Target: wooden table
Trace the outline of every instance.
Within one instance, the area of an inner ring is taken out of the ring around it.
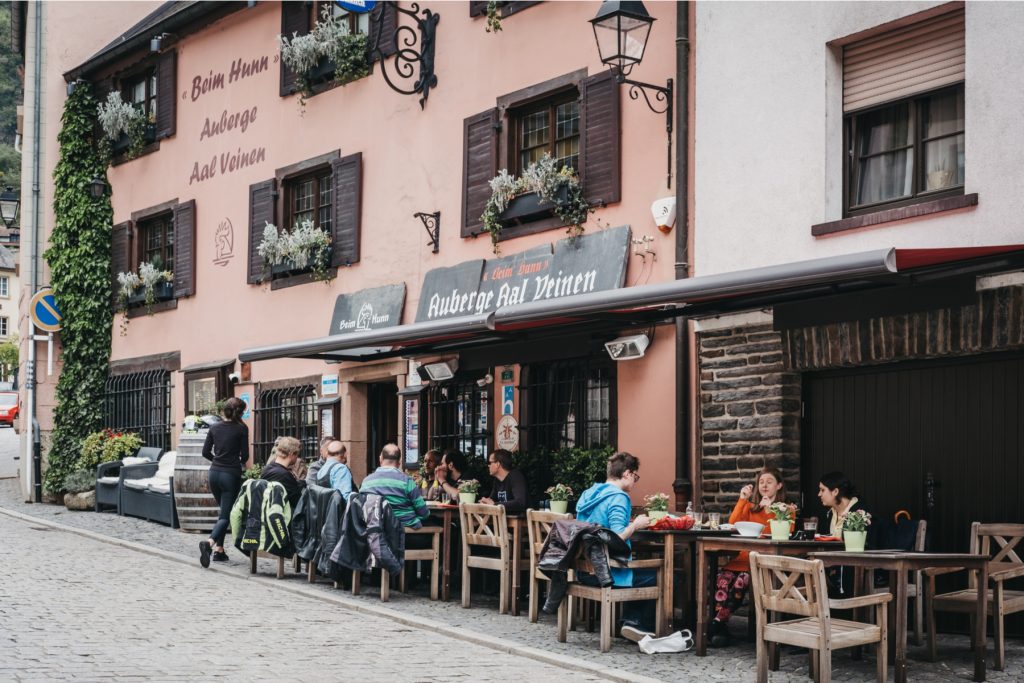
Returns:
[[[729,537],[735,533],[730,530],[692,529],[688,530],[654,530],[649,528],[634,532],[631,538],[635,541],[660,543],[663,547],[663,604],[665,632],[656,634],[663,637],[677,630],[673,627],[674,615],[674,580],[676,544],[682,544],[690,551],[690,567],[696,567],[696,540],[707,537]],[[695,615],[694,607],[696,595],[694,581],[685,581],[687,593],[687,605],[683,619],[683,623],[693,623]]]
[[[989,558],[985,555],[963,554],[943,554],[922,552],[881,550],[860,552],[816,552],[808,554],[811,559],[819,559],[827,566],[848,566],[869,569],[882,569],[890,572],[890,588],[894,593],[895,612],[894,617],[894,631],[895,647],[889,650],[893,655],[896,683],[905,683],[907,679],[906,656],[907,626],[907,582],[908,572],[933,568],[960,567],[977,572],[977,609],[975,621],[975,681],[985,681],[986,677],[986,606]],[[924,599],[923,590],[919,587],[918,599]]]
[[[427,506],[432,516],[440,518],[443,526],[442,537],[442,555],[443,561],[441,591],[441,600],[446,601],[450,600],[451,557],[453,516],[458,510],[458,505],[440,503],[435,501],[427,501]]]
[[[519,597],[522,566],[522,542],[525,531],[528,536],[526,514],[507,514],[506,519],[512,535],[511,563],[512,563],[510,600],[511,598],[511,612],[513,616],[519,616]]]
[[[766,554],[803,557],[814,551],[840,546],[842,542],[817,540],[809,541],[779,541],[768,538],[748,537],[733,535],[726,537],[703,537],[697,539],[698,555],[696,568],[697,578],[696,598],[697,614],[695,639],[697,656],[705,656],[707,648],[706,630],[709,622],[713,580],[710,575],[711,563],[717,573],[718,555],[723,552],[733,554],[753,551]]]

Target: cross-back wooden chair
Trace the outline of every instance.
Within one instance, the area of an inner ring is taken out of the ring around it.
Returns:
[[[461,503],[459,507],[463,556],[462,561],[462,607],[469,608],[471,604],[470,568],[476,568],[500,572],[499,613],[503,614],[510,610],[511,553],[508,524],[504,507],[496,505],[474,504]],[[498,550],[498,557],[473,553],[473,548],[493,548]]]
[[[1005,589],[1004,584],[1008,580],[1024,576],[1024,546],[1021,542],[1024,537],[1024,524],[985,524],[974,522],[971,529],[970,552],[991,557],[988,570],[990,585],[986,602],[986,614],[992,617],[995,646],[995,669],[1003,671],[1005,664],[1005,647],[1004,616],[1024,611],[1024,591]],[[935,611],[969,613],[971,617],[972,649],[975,630],[974,617],[977,594],[977,576],[973,571],[969,575],[967,589],[936,595],[935,575],[964,571],[961,567],[927,570],[927,614],[930,658],[934,661],[937,655],[935,632]]]
[[[615,606],[623,602],[649,600],[656,600],[656,633],[663,634],[665,630],[665,616],[663,612],[663,562],[662,558],[641,560],[632,560],[627,563],[619,563],[609,559],[609,566],[617,568],[644,569],[653,569],[656,573],[656,580],[653,586],[636,587],[592,586],[575,581],[579,572],[594,573],[591,565],[584,555],[581,547],[574,562],[574,568],[570,572],[569,583],[565,599],[560,603],[557,621],[557,642],[566,642],[569,625],[570,601],[574,598],[593,601],[600,605],[601,614],[600,635],[600,652],[606,652],[610,650],[613,638]]]
[[[877,643],[876,681],[885,683],[887,676],[887,634],[886,605],[893,597],[888,593],[873,594],[842,600],[828,600],[823,563],[819,560],[808,560],[752,552],[750,556],[751,572],[751,588],[754,598],[757,623],[756,631],[757,671],[756,680],[760,683],[767,683],[771,647],[775,644],[786,644],[811,650],[812,673],[817,683],[829,683],[831,679],[831,655],[833,650]],[[876,625],[831,618],[830,609],[852,609],[876,605]],[[798,616],[792,620],[768,622],[768,612]]]
[[[572,515],[567,513],[557,513],[528,509],[526,513],[528,525],[530,569],[529,604],[528,615],[530,623],[535,623],[538,619],[539,613],[540,581],[549,581],[548,577],[537,569],[541,550],[554,523],[560,519],[572,519]],[[570,605],[570,615],[572,610]]]

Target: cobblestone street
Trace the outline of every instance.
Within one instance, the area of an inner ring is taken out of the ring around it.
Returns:
[[[305,658],[297,655],[309,646],[336,649],[330,660],[354,667],[350,672],[374,681],[372,663],[389,662],[382,670],[394,674],[402,670],[394,658],[380,660],[378,644],[355,638],[355,634],[388,633],[415,650],[419,680],[457,679],[462,674],[452,667],[423,666],[432,647],[443,647],[441,660],[462,662],[467,681],[508,677],[498,670],[509,667],[537,681],[568,674],[524,657],[496,654],[493,649],[519,648],[608,668],[611,677],[641,676],[660,680],[753,681],[754,646],[740,638],[736,646],[701,659],[691,653],[645,656],[633,644],[617,639],[607,655],[597,652],[597,635],[577,630],[565,645],[556,642],[553,617],[541,616],[540,624],[498,613],[487,597],[474,595],[474,608],[464,611],[457,602],[433,603],[421,595],[392,592],[391,602],[383,606],[372,588],[357,598],[322,581],[312,586],[290,571],[280,583],[272,577],[277,564],[261,559],[259,578],[249,578],[247,562],[232,548],[230,563],[202,573],[194,555],[199,536],[112,513],[70,512],[60,506],[21,503],[15,480],[0,481],[0,507],[167,554],[170,560],[56,531],[40,531],[0,513],[0,529],[18,559],[0,591],[0,642],[5,643],[26,624],[28,633],[49,634],[39,643],[0,648],[0,680],[10,679],[12,667],[37,676],[36,669],[23,670],[28,656],[49,667],[56,661],[79,667],[67,671],[96,676],[108,670],[124,676],[187,678],[215,669],[229,677],[242,651],[260,666],[245,674],[271,677],[278,671],[265,634],[233,640],[239,646],[209,650],[202,646],[210,634],[223,630],[256,635],[258,618],[236,607],[249,597],[262,613],[274,613],[273,605],[302,603],[304,634],[300,646],[285,639],[282,649],[291,665]],[[924,648],[910,647],[910,681],[971,681],[973,668],[965,636],[940,637],[941,662],[927,663]],[[867,681],[875,679],[872,655],[858,662],[841,653],[834,660],[834,680]],[[989,682],[1024,680],[1024,648],[1019,640],[1007,641],[1007,671],[989,671]],[[784,652],[780,672],[772,672],[771,681],[807,681],[807,656]],[[488,639],[490,649],[429,632],[450,627],[458,637]],[[162,583],[126,581],[125,576],[175,577]],[[64,637],[54,641],[52,627],[41,625],[56,618]],[[52,657],[73,645],[79,653],[75,659]],[[154,663],[153,672],[137,662],[120,667],[128,659]],[[313,632],[336,634],[328,645]],[[89,656],[90,643],[110,650]],[[127,584],[132,602],[118,602]],[[100,616],[115,606],[126,614]],[[472,667],[483,660],[489,663],[480,670]],[[210,611],[209,604],[227,605]],[[401,624],[381,616],[393,615]],[[739,620],[734,631],[744,631]],[[293,624],[281,624],[291,633]]]

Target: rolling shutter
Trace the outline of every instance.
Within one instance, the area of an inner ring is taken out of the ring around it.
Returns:
[[[481,216],[491,195],[489,181],[497,174],[498,154],[498,110],[494,108],[468,118],[464,120],[464,153],[462,218],[461,237],[467,237],[475,235],[483,231]]]
[[[303,35],[310,31],[311,8],[310,3],[303,1],[286,1],[281,3],[281,35],[290,39],[294,34]],[[297,74],[287,67],[282,60],[280,64],[280,96],[284,97],[297,91]]]
[[[119,287],[117,274],[131,270],[131,247],[134,225],[132,221],[127,221],[116,225],[112,227],[111,256],[112,303],[116,306]]]
[[[844,112],[850,112],[883,103],[901,99],[965,80],[965,11],[961,9],[908,26],[843,46],[843,100]]]
[[[331,266],[335,267],[352,265],[360,260],[361,191],[362,187],[361,176],[361,152],[332,161],[333,205]]]
[[[174,212],[174,298],[192,296],[195,292],[196,271],[195,264],[195,248],[196,206],[195,199],[176,205]]]
[[[372,16],[369,26],[368,45],[371,49],[377,40],[378,32],[380,36],[380,42],[378,47],[385,58],[396,53],[397,49],[395,34],[397,26],[397,12],[392,2],[384,2],[379,21],[373,21]]]
[[[258,254],[258,246],[262,240],[265,224],[274,222],[276,192],[274,178],[249,186],[249,234],[247,282],[251,284],[262,282],[264,275],[264,265],[262,257]]]
[[[156,66],[157,78],[157,101],[156,136],[158,140],[174,135],[176,131],[176,103],[177,99],[176,70],[176,50],[171,50],[160,55]]]
[[[580,173],[586,199],[592,204],[603,205],[621,201],[620,122],[620,109],[619,86],[610,70],[597,75],[583,80],[580,85],[582,103],[581,118]]]

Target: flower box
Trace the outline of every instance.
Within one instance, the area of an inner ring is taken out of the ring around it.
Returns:
[[[131,144],[130,136],[126,133],[121,133],[117,140],[111,142],[111,152],[116,155],[127,152]],[[144,125],[143,134],[143,139],[147,145],[156,141],[156,125],[153,123],[148,123]]]
[[[500,219],[503,223],[520,224],[552,216],[556,204],[541,199],[538,193],[530,192],[518,195],[508,202],[506,209],[500,215]],[[568,186],[562,185],[556,193],[557,203],[561,204],[568,201]]]
[[[305,77],[310,84],[319,84],[333,78],[336,69],[336,65],[334,61],[327,57],[321,57],[317,64],[306,72]]]
[[[165,281],[162,281],[153,286],[153,302],[167,301],[174,298],[173,283]],[[145,304],[146,297],[144,288],[140,287],[137,291],[128,298],[128,306],[140,306]]]
[[[286,277],[294,273],[300,272],[289,262],[283,262],[283,263],[271,266],[271,274],[272,278],[279,278]]]

